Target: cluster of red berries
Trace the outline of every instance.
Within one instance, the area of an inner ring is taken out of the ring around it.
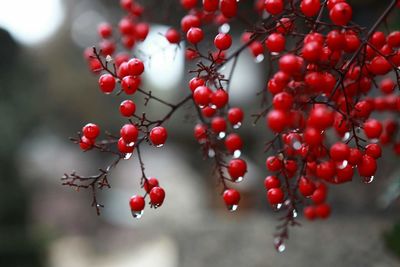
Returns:
[[[377,170],[377,161],[382,155],[382,145],[392,144],[396,153],[400,154],[400,141],[396,136],[398,132],[398,122],[388,114],[398,115],[400,108],[400,96],[396,92],[400,79],[400,31],[393,31],[387,34],[376,29],[396,5],[394,1],[368,33],[352,21],[353,11],[351,5],[345,0],[305,0],[295,1],[273,0],[255,0],[255,11],[261,17],[251,30],[243,32],[241,40],[242,46],[232,53],[233,38],[229,33],[231,21],[238,16],[240,0],[180,0],[180,4],[187,12],[180,21],[180,27],[170,27],[163,36],[172,45],[179,45],[182,41],[187,40],[186,59],[197,61],[196,68],[189,73],[196,73],[189,83],[190,95],[177,105],[167,104],[172,110],[163,120],[150,121],[135,114],[137,105],[130,99],[123,100],[119,108],[121,115],[129,121],[120,128],[120,135],[115,137],[117,154],[128,159],[142,141],[148,141],[156,147],[163,146],[167,138],[167,130],[161,125],[187,100],[192,100],[200,122],[194,126],[194,137],[202,147],[207,157],[215,159],[218,174],[223,185],[222,197],[229,210],[236,210],[240,199],[240,192],[228,187],[227,182],[236,183],[242,181],[247,171],[247,162],[240,158],[244,142],[236,131],[242,124],[244,115],[242,109],[229,106],[229,93],[230,79],[221,73],[221,66],[234,59],[232,74],[241,52],[247,48],[259,63],[268,58],[271,70],[263,94],[271,93],[272,98],[271,104],[255,117],[265,117],[265,124],[276,136],[267,144],[266,151],[275,148],[274,153],[266,158],[266,169],[271,173],[265,179],[266,199],[276,210],[283,209],[288,211],[282,234],[276,244],[279,251],[283,250],[281,239],[287,238],[286,227],[294,224],[298,210],[302,204],[304,217],[310,220],[328,218],[332,210],[327,202],[328,185],[350,182],[357,173],[367,184],[373,180]],[[98,27],[100,53],[95,50],[85,50],[90,70],[99,75],[99,86],[102,92],[110,95],[119,86],[118,94],[133,95],[138,91],[151,100],[152,95],[139,88],[145,67],[143,61],[127,53],[115,54],[118,38],[128,51],[132,50],[137,42],[145,40],[149,31],[149,25],[141,20],[144,8],[134,0],[120,0],[126,15],[117,23],[121,38],[116,37],[110,24],[104,23]],[[145,198],[149,195],[151,208],[161,206],[166,195],[156,178],[146,178],[143,169],[142,186],[145,192],[144,196],[134,195],[129,202],[134,217],[140,217],[145,207]],[[80,135],[79,144],[84,151],[96,148],[104,151],[104,142],[95,142],[101,130],[94,124],[87,124]],[[206,38],[216,25],[218,32],[212,32],[212,44]],[[385,111],[385,120],[374,115]],[[207,55],[202,51],[207,46]],[[375,86],[378,90],[370,94]]]

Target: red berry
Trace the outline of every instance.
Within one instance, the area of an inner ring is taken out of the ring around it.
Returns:
[[[343,161],[348,159],[350,153],[350,149],[348,145],[344,143],[340,142],[338,142],[331,146],[330,151],[330,156],[332,160],[337,161]]]
[[[186,9],[188,10],[193,8],[196,7],[197,3],[197,0],[180,0],[181,5]]]
[[[228,112],[228,119],[230,123],[234,126],[235,125],[237,125],[243,121],[244,114],[243,113],[242,109],[241,109],[237,107],[232,107],[234,108],[230,108]]]
[[[160,146],[164,145],[168,136],[167,131],[164,127],[158,126],[159,127],[154,127],[150,132],[149,137],[150,141],[156,146]]]
[[[211,100],[211,97],[213,93],[213,91],[209,88],[205,86],[200,86],[196,88],[193,93],[193,98],[196,104],[200,106],[208,106]]]
[[[223,196],[224,201],[227,206],[229,206],[238,205],[238,204],[240,200],[240,194],[237,190],[233,189],[228,189],[224,191]]]
[[[320,218],[325,219],[329,217],[331,212],[331,208],[330,205],[324,203],[316,206],[316,215]]]
[[[130,145],[130,144],[125,142],[123,138],[121,137],[118,141],[117,147],[118,145],[118,150],[122,153],[132,153],[134,149],[134,145]]]
[[[211,107],[207,106],[205,108],[204,106],[201,110],[203,115],[204,116],[208,118],[210,118],[214,116],[217,110]]]
[[[330,18],[334,24],[342,26],[346,25],[351,20],[352,16],[352,9],[350,5],[344,2],[342,2],[334,5],[332,9],[330,10],[329,14]]]
[[[208,12],[213,12],[217,10],[219,5],[219,0],[203,0],[203,9]]]
[[[303,213],[305,218],[312,221],[313,220],[316,218],[317,214],[316,215],[316,210],[314,206],[306,206],[305,208],[304,206]]]
[[[80,148],[84,151],[90,150],[92,148],[94,144],[94,140],[92,139],[87,138],[86,136],[82,136],[79,143]]]
[[[192,92],[194,92],[197,87],[205,85],[205,81],[201,78],[197,77],[195,77],[191,79],[189,83],[189,87]]]
[[[311,197],[312,201],[316,204],[318,204],[323,203],[326,199],[326,189],[317,187],[313,193]]]
[[[101,23],[98,27],[98,33],[100,37],[105,38],[109,38],[112,34],[112,26],[108,23]]]
[[[135,212],[142,211],[144,209],[145,205],[145,201],[143,197],[138,195],[135,195],[130,198],[129,204],[132,211],[137,211]]]
[[[267,191],[267,197],[270,204],[273,205],[281,204],[284,200],[284,194],[281,188],[272,188]]]
[[[309,179],[305,177],[301,177],[299,183],[299,189],[300,193],[305,197],[308,197],[312,195],[315,190],[315,184]]]
[[[200,27],[201,23],[199,18],[197,16],[191,15],[187,15],[183,17],[181,21],[181,28],[184,33],[186,33],[188,32],[190,28],[195,27]]]
[[[130,76],[130,75],[124,77],[121,82],[121,86],[123,90],[127,95],[131,95],[135,93],[139,87],[141,83],[141,79],[138,77]]]
[[[304,44],[302,51],[302,55],[304,59],[310,62],[317,62],[320,58],[320,56],[322,52],[322,45],[319,43],[314,41],[312,42],[311,42]]]
[[[121,115],[125,117],[129,117],[133,116],[136,110],[136,106],[134,102],[130,100],[126,100],[122,102],[121,102],[119,110],[120,110]]]
[[[370,139],[372,139],[379,138],[383,130],[382,124],[377,120],[375,119],[368,119],[364,124],[364,131],[366,136]]]
[[[382,150],[380,145],[376,144],[370,144],[366,146],[366,152],[365,150],[366,155],[368,155],[376,159],[381,157],[382,153]]]
[[[157,207],[162,205],[165,198],[165,192],[163,188],[156,186],[151,189],[149,194],[150,198],[151,204]]]
[[[217,49],[221,50],[225,50],[229,49],[232,44],[232,37],[228,34],[224,33],[220,33],[215,37],[214,41],[214,45],[215,45]]]
[[[311,146],[317,146],[321,144],[323,140],[323,135],[320,130],[318,130],[312,127],[307,127],[304,132],[304,139],[305,143]]]
[[[275,132],[278,133],[282,132],[288,125],[288,120],[287,113],[281,110],[272,110],[268,113],[267,118],[267,124],[270,129]]]
[[[200,142],[205,141],[207,137],[207,126],[203,124],[197,124],[194,128],[194,135],[197,141],[198,140]]]
[[[103,74],[99,79],[99,84],[100,88],[103,92],[107,94],[111,93],[114,89],[116,84],[115,78],[110,74]]]
[[[345,46],[346,42],[345,37],[346,36],[339,31],[337,30],[333,30],[328,33],[326,41],[328,46],[331,50],[342,50]]]
[[[335,177],[336,169],[335,164],[331,161],[325,161],[318,164],[316,171],[316,175],[320,178],[322,179],[330,182],[333,181],[334,175]]]
[[[175,29],[171,28],[166,32],[165,36],[169,43],[174,44],[179,44],[181,39],[180,33]]]
[[[391,78],[384,78],[380,83],[380,89],[383,93],[388,94],[394,93],[393,92],[396,86],[394,82]]]
[[[123,140],[128,144],[133,143],[131,142],[136,142],[138,135],[139,132],[136,126],[132,124],[125,124],[122,128],[121,127],[120,134]]]
[[[157,179],[153,177],[151,177],[146,180],[145,181],[143,185],[144,190],[148,193],[150,193],[151,189],[155,188],[153,187],[158,187],[159,185],[159,183]]]
[[[267,190],[272,188],[276,188],[280,187],[281,184],[279,179],[277,178],[279,177],[273,176],[267,176],[264,181],[264,185]]]
[[[293,96],[290,94],[285,92],[281,92],[281,93],[276,94],[273,99],[273,104],[274,108],[278,110],[287,111],[291,109],[293,105],[294,99],[293,101]]]
[[[104,57],[105,56],[112,55],[115,51],[116,47],[115,46],[115,42],[112,41],[107,39],[103,39],[99,44],[100,50]]]
[[[368,64],[368,69],[372,74],[377,75],[384,75],[391,71],[392,70],[392,66],[385,57],[381,56],[376,56],[376,58],[375,56],[369,65]]]
[[[355,148],[350,148],[350,152],[347,160],[348,160],[349,163],[354,166],[358,164],[361,160],[363,155],[362,156],[362,152],[359,149]]]
[[[224,17],[228,18],[232,18],[236,16],[237,15],[238,5],[237,1],[235,0],[220,0],[220,10]]]
[[[204,37],[204,33],[203,33],[202,29],[201,29],[197,27],[191,27],[187,33],[187,39],[190,43],[195,44],[197,44],[202,41]]]
[[[135,28],[135,36],[137,40],[144,41],[146,38],[149,32],[149,24],[142,22],[143,23],[138,23]]]
[[[277,15],[283,12],[284,4],[283,0],[265,0],[265,10],[272,15]]]
[[[269,171],[275,172],[281,170],[283,166],[283,164],[282,160],[275,156],[271,156],[267,158],[266,162],[266,166]]]
[[[132,58],[132,59],[128,61],[128,66],[130,75],[134,76],[138,76],[142,74],[144,71],[144,65],[142,61],[136,58]]]
[[[377,169],[377,164],[375,158],[372,157],[368,155],[364,155],[361,160],[357,167],[359,172],[360,176],[365,177],[370,177],[374,175]]]
[[[214,117],[211,122],[211,127],[214,132],[218,134],[218,133],[225,132],[227,127],[227,125],[225,119],[222,117]]]
[[[222,89],[217,89],[211,96],[211,102],[217,109],[221,109],[222,108],[227,104],[229,100],[229,96],[227,92],[226,91]]]
[[[400,31],[394,31],[390,33],[387,38],[387,42],[389,46],[394,47],[399,47],[400,45]]]
[[[82,132],[84,136],[85,137],[92,140],[97,138],[98,137],[100,133],[100,129],[98,125],[92,123],[88,123],[82,128]]]
[[[317,15],[320,9],[320,4],[321,6],[320,0],[302,0],[301,5],[300,3],[300,8],[302,12],[305,16],[310,17]]]
[[[302,62],[298,57],[292,54],[286,54],[279,59],[279,69],[284,72],[290,75],[296,74],[301,72],[303,62],[302,64]]]
[[[228,135],[225,140],[225,145],[227,149],[230,153],[233,153],[238,150],[240,151],[242,149],[243,145],[242,139],[241,138],[238,134],[232,133]]]
[[[270,52],[274,52],[277,53],[282,52],[285,48],[286,39],[285,38],[282,34],[278,33],[273,33],[269,35],[265,42],[265,44],[267,48]]]
[[[239,178],[244,176],[247,171],[247,165],[245,161],[241,159],[232,159],[229,163],[228,168],[228,172],[234,182],[235,181],[239,179]]]

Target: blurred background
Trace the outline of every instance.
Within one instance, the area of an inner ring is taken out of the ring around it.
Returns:
[[[351,183],[331,188],[329,200],[334,206],[332,216],[328,221],[306,222],[300,227],[292,228],[286,251],[278,255],[273,246],[273,234],[280,215],[272,212],[266,201],[263,186],[265,156],[258,147],[269,138],[262,123],[253,129],[250,117],[240,131],[247,141],[243,155],[250,165],[246,180],[237,186],[244,195],[239,210],[234,214],[227,212],[219,195],[220,191],[212,174],[212,163],[203,160],[198,146],[192,137],[192,121],[185,116],[191,110],[185,110],[167,124],[170,135],[169,143],[162,149],[148,148],[143,151],[147,174],[158,178],[167,192],[166,203],[156,211],[147,208],[141,220],[132,219],[128,205],[129,196],[140,192],[139,183],[140,176],[137,160],[124,161],[110,178],[112,188],[99,194],[99,199],[105,206],[100,217],[96,216],[89,192],[76,192],[70,188],[61,186],[60,178],[66,172],[75,170],[83,174],[91,174],[111,160],[108,156],[95,153],[82,153],[77,146],[67,140],[86,123],[93,122],[115,132],[123,122],[118,113],[120,98],[114,99],[98,92],[97,77],[90,73],[82,56],[83,49],[98,42],[96,30],[98,23],[106,20],[116,25],[121,14],[118,1],[82,0],[62,0],[20,1],[0,0],[0,139],[0,267],[106,267],[161,266],[165,267],[236,266],[338,266],[400,266],[400,248],[399,203],[396,199],[400,192],[400,176],[399,161],[388,148],[385,158],[380,160],[379,173],[372,184],[366,185],[357,179]],[[169,25],[161,25],[165,4],[179,0],[140,1],[151,8],[152,31],[146,43],[141,45],[140,50],[147,54],[155,54],[145,78],[145,88],[172,102],[185,96],[187,89],[185,85],[190,78],[186,73],[183,50],[169,47],[159,33],[178,23],[183,11],[179,8],[171,10],[168,17]],[[266,72],[264,64],[257,64],[246,51],[241,57],[232,84],[232,102],[245,108],[247,115],[257,112],[259,103],[254,96],[263,86],[263,77]],[[370,25],[389,1],[359,1],[350,1],[354,5],[355,19],[362,25]],[[166,111],[150,104],[145,111],[151,116],[160,116]],[[399,16],[395,15],[389,22],[389,28],[400,28]],[[240,38],[239,31],[232,30],[236,40]],[[253,3],[247,0],[249,10]],[[165,53],[156,53],[163,48]]]

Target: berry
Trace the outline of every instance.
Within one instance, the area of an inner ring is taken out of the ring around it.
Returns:
[[[197,0],[180,0],[181,5],[186,9],[188,10],[193,8],[196,7],[197,3]]]
[[[228,34],[224,33],[220,33],[215,37],[214,42],[214,44],[217,49],[222,50],[226,50],[230,48],[232,44],[232,37]]]
[[[90,150],[93,146],[94,145],[94,141],[93,140],[86,137],[87,136],[82,136],[79,143],[80,148],[84,151]]]
[[[265,0],[265,10],[272,15],[277,15],[283,12],[284,4],[283,0]]]
[[[331,208],[330,205],[324,203],[322,204],[317,205],[315,209],[316,209],[316,215],[320,218],[325,219],[329,217],[331,212]]]
[[[279,188],[281,186],[280,179],[279,181],[278,177],[274,176],[267,176],[264,181],[264,185],[267,190],[273,188]]]
[[[82,132],[84,136],[85,137],[92,140],[97,138],[98,137],[100,133],[100,129],[98,125],[92,123],[88,123],[82,128]]]
[[[112,34],[112,26],[108,23],[101,23],[98,27],[98,33],[100,37],[105,38],[109,38]]]
[[[123,140],[128,144],[133,143],[131,142],[136,142],[138,135],[139,132],[136,126],[132,124],[126,124],[121,128],[120,133],[120,134]]]
[[[247,170],[247,165],[245,161],[241,159],[232,159],[229,163],[228,168],[228,172],[231,177],[233,181],[235,181],[241,177],[243,177],[245,174]]]
[[[154,127],[150,132],[149,137],[150,141],[156,146],[160,146],[164,145],[168,136],[167,131],[164,127],[158,126],[159,127]]]
[[[290,94],[285,92],[281,92],[281,93],[276,94],[273,99],[273,104],[274,108],[278,110],[287,111],[291,109],[293,105],[294,99],[293,101],[293,96]]]
[[[225,140],[225,145],[227,149],[230,153],[233,153],[238,150],[240,151],[242,149],[243,145],[243,144],[242,140],[238,134],[232,133],[228,135]]]
[[[227,127],[227,125],[225,119],[222,117],[214,117],[211,122],[211,127],[214,132],[218,134],[218,133],[225,132]]]
[[[208,12],[213,12],[217,10],[219,5],[219,0],[203,0],[203,9]]]
[[[350,153],[350,149],[347,144],[339,142],[331,146],[330,151],[330,156],[332,160],[337,161],[343,161],[348,159]]]
[[[164,201],[165,197],[165,192],[163,188],[156,186],[151,189],[149,194],[150,198],[150,200],[151,204],[157,207],[162,205]]]
[[[144,190],[148,193],[150,193],[151,189],[155,188],[153,187],[158,187],[159,185],[159,183],[157,179],[153,177],[151,177],[146,180],[145,181],[143,185]]]
[[[117,146],[119,151],[122,153],[126,154],[128,153],[132,153],[134,149],[134,145],[130,145],[129,143],[125,142],[123,138],[121,137],[118,141],[118,142]]]
[[[229,96],[227,92],[226,91],[222,89],[217,89],[211,96],[211,102],[217,109],[221,109],[222,108],[227,104],[229,100]]]
[[[350,5],[344,2],[342,2],[334,5],[332,9],[330,10],[329,14],[330,18],[334,24],[341,26],[348,24],[352,17],[352,9]]]
[[[359,172],[360,176],[365,177],[369,177],[375,175],[375,173],[377,169],[377,164],[375,158],[372,157],[368,155],[364,155],[361,160],[357,167]]]
[[[191,27],[187,33],[187,40],[191,43],[195,45],[202,41],[204,37],[204,33],[203,33],[202,29],[201,29],[197,27]]]
[[[223,198],[226,205],[229,206],[238,205],[238,204],[240,200],[240,194],[237,190],[233,189],[226,189],[223,194]]]
[[[266,161],[266,165],[268,170],[274,172],[281,170],[283,166],[283,162],[278,157],[274,156],[269,156]]]
[[[141,83],[141,79],[138,77],[130,76],[125,76],[122,80],[121,82],[121,86],[123,90],[127,95],[131,95],[135,93],[139,87]]]
[[[273,205],[281,204],[284,200],[284,194],[281,188],[272,188],[267,191],[267,197],[270,204]]]
[[[302,61],[296,56],[292,54],[286,54],[280,58],[279,61],[279,66],[280,70],[288,74],[288,75],[292,75],[298,73],[300,73],[302,68]]]
[[[181,28],[184,33],[186,33],[193,27],[199,27],[201,24],[200,20],[197,16],[191,15],[187,15],[183,17],[181,21]]]
[[[174,44],[179,44],[181,39],[180,33],[175,29],[171,28],[166,32],[165,36],[169,43]]]
[[[238,5],[236,0],[220,0],[220,10],[224,17],[228,18],[232,18],[236,16],[237,15]]]
[[[99,84],[100,88],[103,92],[107,94],[111,93],[114,89],[116,84],[115,78],[110,74],[103,74],[99,79]]]
[[[302,0],[300,6],[300,8],[302,12],[305,16],[310,17],[317,15],[320,9],[320,0]]]
[[[376,144],[370,144],[366,146],[365,154],[372,157],[376,159],[380,158],[382,154],[382,150],[380,145]]]
[[[379,138],[383,130],[382,124],[377,120],[375,119],[368,119],[364,124],[364,132],[366,136],[370,139]]]
[[[235,107],[231,108],[230,108],[228,112],[228,118],[229,122],[233,125],[237,125],[243,121],[244,114],[243,113],[242,109]]]
[[[121,115],[125,117],[129,117],[133,116],[136,110],[136,106],[134,102],[130,100],[123,100],[125,101],[121,102],[119,110],[120,110]]]
[[[135,195],[130,198],[129,205],[132,211],[142,211],[144,209],[145,205],[145,201],[143,197],[138,195]]]
[[[301,194],[305,197],[308,197],[312,195],[315,190],[315,185],[312,181],[305,177],[301,177],[299,183],[299,190]]]
[[[282,34],[278,33],[273,33],[269,35],[265,42],[265,44],[267,48],[270,52],[274,52],[277,53],[282,52],[285,48],[286,39],[285,38]]]
[[[142,61],[136,58],[134,58],[128,61],[128,66],[130,75],[134,76],[138,76],[142,74],[144,71],[144,65]]]
[[[305,208],[304,206],[303,213],[305,218],[311,221],[315,219],[317,215],[316,212],[316,210],[314,206],[306,206]]]
[[[287,113],[281,110],[272,110],[268,113],[267,118],[267,124],[269,128],[273,131],[277,133],[281,132],[285,129],[288,124],[288,120]]]
[[[211,98],[213,93],[211,89],[205,86],[200,86],[196,88],[193,93],[193,98],[195,103],[200,106],[208,106],[211,100]]]
[[[196,89],[200,86],[201,86],[205,85],[205,81],[201,78],[197,77],[193,78],[192,78],[189,83],[189,87],[192,92],[196,91],[194,90]]]
[[[203,124],[197,124],[194,128],[194,135],[195,139],[199,141],[200,142],[205,141],[207,137],[207,126]]]

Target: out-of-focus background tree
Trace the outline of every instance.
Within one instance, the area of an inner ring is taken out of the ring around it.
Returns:
[[[148,174],[158,177],[167,191],[166,205],[156,211],[147,209],[142,220],[135,220],[131,217],[127,203],[130,195],[139,192],[139,172],[136,160],[125,162],[111,177],[112,189],[99,195],[106,207],[99,218],[90,206],[90,195],[86,192],[77,192],[61,186],[60,176],[73,169],[89,174],[108,162],[109,158],[93,153],[83,153],[74,145],[68,142],[68,138],[86,122],[93,121],[114,132],[123,121],[118,115],[118,101],[99,93],[96,77],[90,74],[82,57],[83,49],[97,42],[96,28],[98,23],[107,20],[116,25],[121,14],[117,1],[83,0],[66,0],[18,1],[0,0],[0,54],[0,174],[0,267],[24,267],[143,266],[177,267],[182,266],[337,266],[398,266],[400,232],[394,224],[399,219],[398,188],[400,174],[396,170],[398,160],[388,148],[375,181],[370,186],[358,181],[333,189],[330,197],[334,210],[332,218],[327,221],[313,223],[305,222],[301,228],[293,229],[285,254],[277,254],[272,246],[273,234],[278,216],[271,211],[266,202],[262,184],[266,172],[263,167],[264,156],[258,147],[260,143],[268,139],[263,124],[253,129],[249,116],[258,104],[254,94],[263,87],[262,78],[266,70],[264,64],[256,64],[248,54],[242,55],[233,86],[232,102],[247,109],[248,123],[240,130],[247,140],[244,154],[250,165],[250,171],[245,181],[239,186],[244,193],[243,202],[237,213],[231,214],[226,211],[219,197],[219,189],[211,173],[211,163],[202,161],[201,153],[192,137],[191,123],[185,123],[184,112],[167,125],[171,136],[167,146],[160,150],[150,149],[143,151]],[[184,74],[182,48],[172,57],[157,57],[145,81],[145,87],[156,94],[173,101],[185,95],[188,76]],[[141,1],[150,8],[150,16],[155,22],[152,41],[140,49],[153,52],[163,44],[158,33],[170,25],[177,25],[183,10],[176,8],[168,11],[168,25],[161,25],[168,4],[179,0]],[[354,6],[356,20],[363,25],[370,25],[386,5],[386,1],[360,1],[351,1]],[[146,111],[152,116],[165,112],[151,105]],[[391,28],[400,27],[396,16],[388,23]],[[250,9],[253,1],[248,0]]]

